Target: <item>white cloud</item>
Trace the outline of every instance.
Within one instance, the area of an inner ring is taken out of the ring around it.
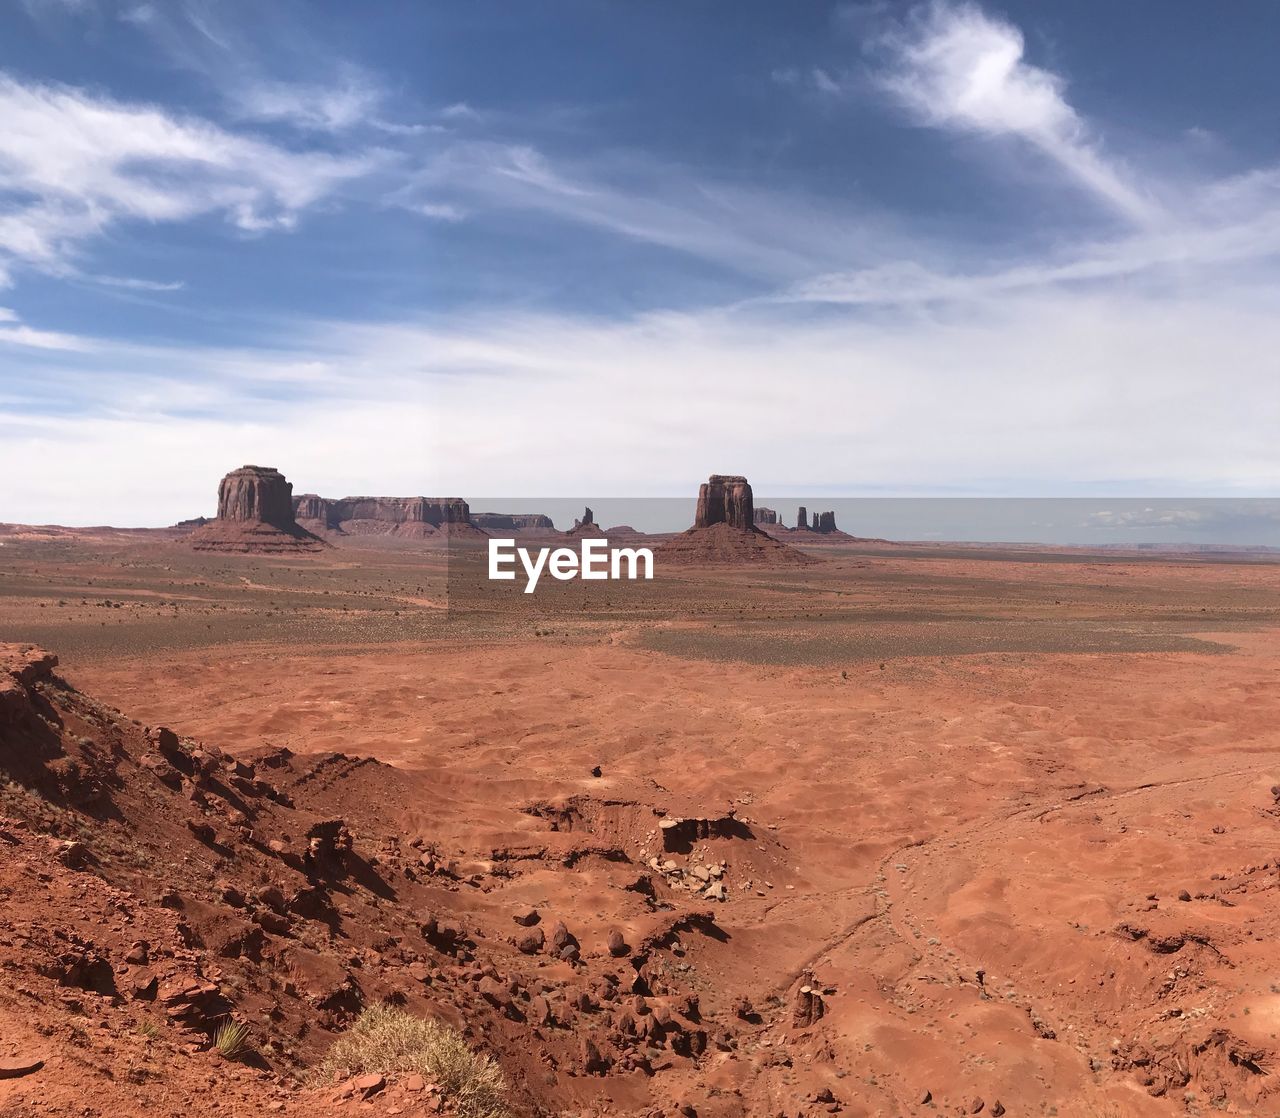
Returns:
[[[181,290],[186,287],[185,281],[160,281],[134,277],[126,277],[98,274],[83,276],[89,281],[103,286],[131,290],[158,292],[172,292]]]
[[[332,193],[341,183],[368,173],[381,162],[378,153],[338,156],[323,152],[298,152],[194,118],[175,116],[155,106],[117,102],[68,86],[23,83],[6,74],[0,76],[0,190],[8,196],[0,220],[0,263],[7,257],[55,271],[66,270],[80,243],[123,221],[174,222],[219,212],[244,231],[293,228],[300,213]]]
[[[85,351],[90,348],[88,341],[68,334],[34,329],[22,323],[16,312],[9,308],[0,307],[0,346],[20,346],[46,350]]]
[[[464,210],[452,204],[427,202],[419,204],[415,207],[416,212],[435,220],[450,222],[458,222],[464,219],[466,215]]]
[[[208,510],[217,477],[243,460],[277,464],[301,487],[325,492],[573,494],[586,484],[621,495],[684,495],[713,469],[742,468],[762,491],[824,486],[835,492],[1108,493],[1269,493],[1280,483],[1273,438],[1280,421],[1272,358],[1280,344],[1273,297],[1223,284],[1176,284],[1151,292],[1121,281],[1088,291],[1036,285],[1012,288],[997,299],[965,298],[930,313],[918,308],[820,314],[787,305],[646,315],[615,323],[565,314],[454,316],[440,324],[328,322],[242,350],[130,346],[98,341],[90,354],[31,351],[0,405],[0,475],[39,459],[38,478],[0,504],[0,520],[157,522]],[[164,475],[167,499],[140,507],[127,481]],[[40,414],[40,394],[78,404],[75,414]],[[111,460],[109,477],[91,465]]]
[[[540,213],[561,221],[700,258],[751,277],[788,282],[826,267],[862,262],[887,251],[899,238],[895,220],[870,205],[853,214],[815,199],[780,196],[766,191],[723,182],[656,159],[617,153],[576,161],[557,161],[531,145],[459,139],[438,150],[409,187],[394,194],[393,202],[415,210],[425,195],[431,204],[462,202],[469,213],[510,210]]]
[[[262,80],[236,85],[230,91],[234,110],[241,119],[285,122],[301,128],[320,131],[339,131],[373,123],[377,109],[382,100],[382,92],[373,85],[356,77],[349,77],[338,85],[318,85]]]
[[[1123,171],[1102,154],[1098,141],[1065,96],[1066,82],[1061,76],[1025,61],[1023,35],[1016,26],[988,15],[974,4],[938,0],[914,10],[908,19],[885,30],[875,41],[886,63],[875,75],[877,82],[920,122],[931,127],[1022,140],[1056,163],[1076,183],[1118,213],[1139,224],[1153,224],[1162,214],[1158,203],[1128,181]]]

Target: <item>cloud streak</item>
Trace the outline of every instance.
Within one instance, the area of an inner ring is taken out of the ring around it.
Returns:
[[[989,15],[973,4],[937,1],[914,10],[906,21],[888,26],[871,41],[882,62],[873,79],[919,123],[939,129],[1023,141],[1053,162],[1083,189],[1118,214],[1139,225],[1150,226],[1161,220],[1161,206],[1129,181],[1121,169],[1105,157],[1086,123],[1066,99],[1066,81],[1058,74],[1026,62],[1024,37],[1016,26]]]
[[[0,189],[7,197],[0,219],[0,266],[18,262],[68,274],[79,246],[122,222],[174,223],[209,214],[221,214],[240,231],[253,232],[294,228],[301,213],[332,194],[341,184],[371,173],[383,160],[377,152],[341,156],[319,151],[294,151],[253,136],[235,133],[198,118],[176,116],[156,106],[107,100],[70,86],[26,83],[0,73]]]

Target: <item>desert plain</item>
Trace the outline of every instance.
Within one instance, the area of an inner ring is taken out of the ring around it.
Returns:
[[[445,1020],[501,1066],[511,1114],[1146,1116],[1279,1113],[1280,993],[1280,563],[1263,556],[848,543],[806,548],[817,563],[784,568],[673,567],[615,597],[451,608],[447,547],[361,544],[295,557],[198,553],[162,533],[10,531],[1,537],[0,769],[0,1062],[1,1115],[450,1114],[459,1101],[417,1076],[316,1076],[313,1070],[365,1006],[386,1003]],[[218,1020],[243,1021],[249,1041],[232,1059],[211,1043]]]

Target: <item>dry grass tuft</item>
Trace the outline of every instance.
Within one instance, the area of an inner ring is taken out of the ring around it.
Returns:
[[[246,1051],[249,1032],[249,1026],[238,1021],[228,1019],[219,1026],[214,1037],[214,1045],[217,1050],[224,1058],[235,1059]]]
[[[385,1005],[368,1006],[348,1031],[338,1038],[321,1064],[315,1069],[314,1078],[319,1082],[359,1074],[376,1073],[389,1076],[417,1073],[437,1084],[460,1118],[510,1118],[506,1103],[506,1085],[499,1067],[490,1057],[472,1052],[458,1033],[438,1021],[417,1017],[405,1010]]]

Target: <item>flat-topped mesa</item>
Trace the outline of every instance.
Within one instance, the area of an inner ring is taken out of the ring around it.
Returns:
[[[700,486],[694,528],[706,528],[718,523],[725,523],[733,527],[750,531],[755,525],[752,489],[746,478],[739,475],[711,475],[707,482]]]
[[[816,525],[816,531],[823,533],[828,533],[837,531],[834,511],[826,511],[818,514],[818,521]]]
[[[806,530],[809,526],[807,515],[807,511],[805,506],[799,506],[798,511],[796,525],[796,530]]]
[[[292,497],[292,486],[277,468],[246,465],[227,474],[220,482],[217,519],[238,522],[262,522],[286,529],[295,525]]]
[[[755,507],[753,516],[755,524],[759,526],[776,526],[778,523],[778,515],[775,509],[764,507]]]
[[[298,519],[317,529],[349,535],[384,535],[425,537],[452,530],[474,531],[468,504],[461,498],[351,496],[342,498],[326,498],[313,494],[303,494],[293,499],[294,512]]]
[[[471,514],[471,521],[476,527],[488,531],[554,531],[554,523],[548,515],[535,513],[514,514],[484,512]]]
[[[324,545],[321,540],[297,524],[295,519],[292,486],[280,471],[272,467],[246,465],[225,475],[218,486],[218,518],[199,525],[188,537],[194,550],[251,553],[291,553],[320,550]]]

